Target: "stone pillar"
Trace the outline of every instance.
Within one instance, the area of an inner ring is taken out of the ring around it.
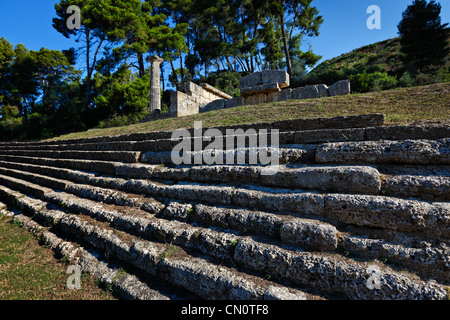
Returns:
[[[160,75],[160,64],[165,60],[155,55],[148,58],[147,57],[147,61],[151,63],[150,91],[150,102],[149,104],[150,114],[159,113],[161,112],[161,103],[160,80],[161,82]]]

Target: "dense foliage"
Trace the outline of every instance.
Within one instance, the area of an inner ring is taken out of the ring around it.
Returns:
[[[331,84],[341,79],[346,78],[350,79],[352,84],[352,91],[361,92],[385,90],[397,87],[405,87],[450,81],[449,41],[450,35],[450,29],[446,28],[449,24],[442,24],[440,16],[441,6],[434,1],[414,0],[412,4],[403,12],[402,19],[398,25],[398,32],[400,37],[369,45],[324,62],[319,65],[307,75],[294,80],[294,85],[302,85],[320,83]]]
[[[311,0],[221,0],[212,2],[205,0],[60,0],[55,5],[54,27],[62,36],[74,39],[79,47],[61,51],[43,48],[38,51],[29,50],[22,44],[11,44],[6,38],[0,38],[0,140],[25,139],[40,139],[95,127],[107,127],[136,123],[148,113],[149,93],[149,64],[146,59],[155,53],[165,59],[161,66],[162,84],[162,111],[169,112],[171,90],[181,87],[185,81],[206,82],[233,96],[239,95],[239,78],[253,72],[268,69],[282,69],[289,71],[292,87],[316,83],[331,84],[344,78],[351,78],[352,90],[360,92],[429,83],[449,79],[448,63],[435,64],[428,72],[421,64],[408,60],[401,47],[407,45],[388,41],[381,51],[369,53],[365,51],[369,46],[351,53],[352,61],[342,56],[320,65],[307,75],[306,70],[315,66],[320,59],[310,48],[304,49],[305,38],[318,36],[323,19]],[[81,10],[82,23],[80,29],[69,29],[67,25],[69,5],[78,5]],[[438,17],[433,10],[434,25],[442,29]],[[412,15],[404,13],[405,19]]]
[[[222,0],[213,2],[204,0],[60,0],[55,6],[53,26],[62,36],[75,39],[78,47],[61,52],[43,48],[39,51],[30,51],[21,44],[13,45],[4,38],[0,39],[0,140],[19,139],[38,139],[94,127],[126,124],[135,122],[144,117],[148,108],[149,86],[149,65],[146,58],[155,53],[166,60],[161,67],[163,83],[163,111],[168,111],[169,104],[167,90],[179,87],[184,81],[207,82],[233,95],[238,95],[238,82],[241,75],[264,69],[286,69],[293,75],[299,72],[298,66],[314,65],[320,58],[310,50],[303,52],[301,47],[304,37],[317,36],[323,19],[310,0]],[[71,14],[66,11],[71,4],[81,8],[82,28],[67,28],[67,21]],[[82,70],[76,70],[74,65],[80,65]]]

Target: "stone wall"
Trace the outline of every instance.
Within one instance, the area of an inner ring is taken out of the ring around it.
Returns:
[[[174,300],[265,300],[273,299],[402,300],[424,299],[449,300],[450,186],[450,126],[436,123],[406,126],[387,126],[384,113],[330,118],[313,118],[219,127],[223,141],[240,134],[235,129],[252,130],[260,142],[262,129],[278,129],[280,146],[278,156],[280,164],[271,176],[261,174],[268,168],[259,164],[242,163],[214,164],[174,165],[171,152],[180,141],[172,138],[172,131],[142,132],[119,136],[84,138],[69,140],[0,143],[0,214],[6,214],[33,233],[41,244],[54,250],[55,255],[89,273],[123,299]],[[247,138],[245,147],[230,149],[224,145],[213,152],[225,158],[253,150],[266,153],[267,147],[253,147]],[[211,155],[206,139],[202,144],[201,156]],[[192,164],[199,153],[184,149]],[[190,145],[198,141],[190,127]]]
[[[184,85],[184,92],[176,91],[171,92],[171,112],[176,116],[183,116],[197,114],[205,107],[209,104],[218,100],[224,100],[224,101],[232,99],[232,97],[208,84],[197,85],[191,82],[186,82]]]
[[[240,90],[241,96],[237,97],[232,97],[208,84],[203,84],[197,85],[191,82],[184,83],[184,92],[178,91],[171,91],[171,97],[170,116],[175,117],[184,116],[245,105],[252,105],[289,100],[317,98],[350,94],[351,90],[349,80],[341,80],[330,86],[323,84],[293,88],[289,88],[290,83],[289,74],[285,71],[278,70],[270,71],[266,71],[256,72],[240,79]],[[158,114],[150,118],[146,119],[146,121],[159,119]]]
[[[329,87],[323,84],[293,88],[289,88],[290,81],[288,72],[279,70],[277,71],[268,71],[256,72],[240,79],[240,92],[244,99],[243,103],[246,105],[251,105],[296,99],[308,99],[350,94],[350,80],[345,80],[339,81]]]
[[[275,71],[268,71],[256,72],[240,79],[240,90],[241,96],[230,99],[222,99],[216,100],[200,108],[200,112],[204,112],[245,105],[254,105],[266,103],[290,100],[318,98],[340,95],[346,95],[351,93],[350,80],[341,80],[330,86],[322,84],[293,88],[289,88],[290,82],[288,72],[277,70]]]

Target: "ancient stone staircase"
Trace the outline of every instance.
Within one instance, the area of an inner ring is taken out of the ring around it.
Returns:
[[[39,237],[41,242],[53,248],[59,256],[93,274],[124,298],[139,299],[259,299],[448,299],[450,280],[450,126],[443,124],[428,124],[404,126],[386,126],[384,114],[295,120],[233,127],[244,129],[280,129],[280,168],[274,176],[261,175],[262,166],[252,165],[208,165],[172,166],[169,153],[177,142],[171,140],[171,132],[154,132],[111,137],[45,142],[13,142],[0,144],[0,211],[14,214],[14,219]],[[217,128],[225,134],[230,127]]]

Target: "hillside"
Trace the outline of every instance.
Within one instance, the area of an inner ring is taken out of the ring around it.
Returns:
[[[449,111],[450,82],[444,83],[424,86],[361,94],[354,94],[346,96],[338,96],[318,99],[296,100],[249,106],[243,106],[204,113],[190,116],[166,119],[126,126],[101,129],[93,129],[61,136],[50,140],[86,138],[163,130],[168,131],[186,127],[191,128],[195,121],[203,121],[203,126],[220,126],[267,122],[307,118],[355,115],[381,112],[386,114],[387,124],[406,124],[418,121],[436,120],[441,121],[450,119]]]
[[[310,75],[317,75],[326,72],[341,72],[352,69],[357,70],[364,70],[379,69],[391,73],[398,73],[405,69],[401,62],[400,41],[400,37],[397,37],[365,46],[331,59],[325,61],[320,64],[310,72]]]
[[[405,65],[402,60],[403,54],[401,51],[400,37],[396,37],[362,47],[323,62],[306,75],[300,78],[294,79],[293,84],[296,86],[323,83],[330,85],[342,79],[349,78],[352,82],[352,90],[358,92],[377,91],[395,88],[415,86],[450,81],[450,56],[447,57],[445,66],[436,66],[420,72],[411,65]],[[450,32],[449,34],[449,44],[450,42]]]

